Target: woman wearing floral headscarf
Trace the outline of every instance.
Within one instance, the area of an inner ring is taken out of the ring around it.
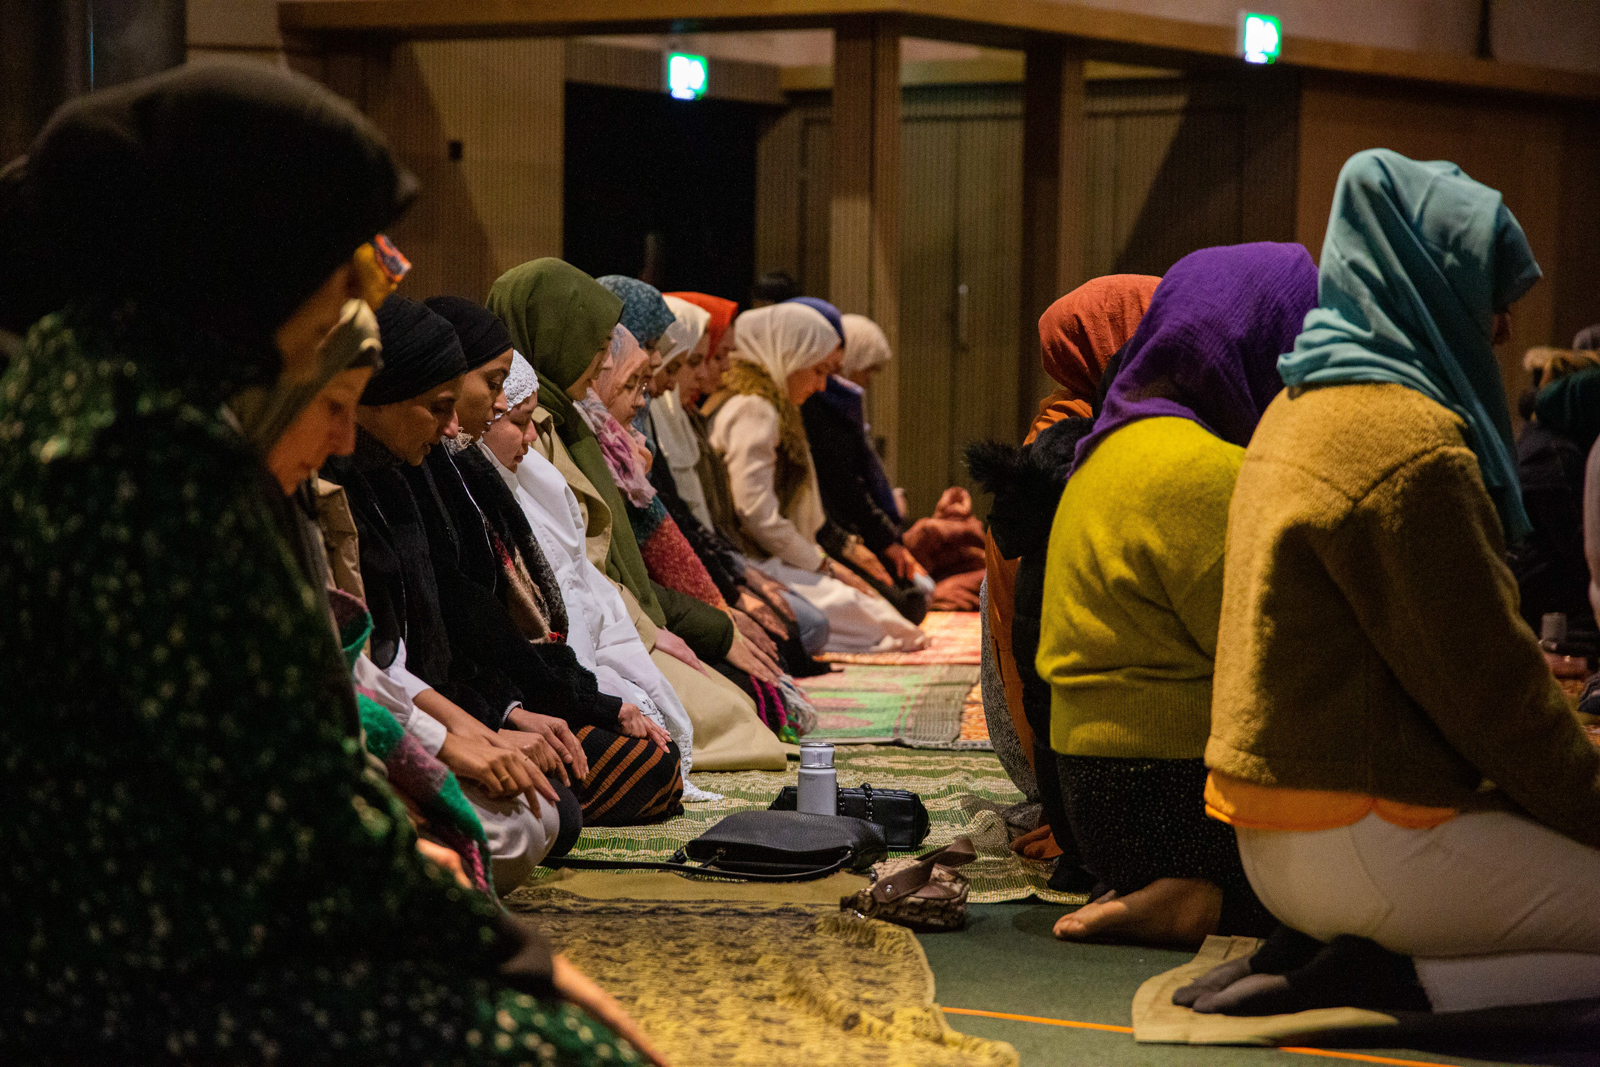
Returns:
[[[719,394],[704,407],[712,422],[710,440],[727,462],[735,506],[749,553],[764,572],[786,585],[829,617],[829,651],[915,650],[927,644],[925,634],[823,553],[814,538],[824,519],[799,405],[825,385],[826,361],[840,346],[839,334],[817,309],[792,302],[743,313],[736,322],[739,347]]]
[[[348,298],[365,294],[353,253],[403,210],[414,187],[365,118],[310,80],[256,65],[195,64],[74,100],[55,115],[8,181],[0,264],[6,314],[41,315],[0,385],[0,483],[11,506],[0,564],[9,609],[0,616],[1,747],[16,764],[0,781],[1,912],[18,919],[0,945],[0,973],[30,976],[0,999],[0,1058],[8,1062],[318,1061],[335,1048],[352,1061],[520,1063],[531,1041],[569,1065],[638,1060],[636,1051],[567,1000],[582,1000],[626,1027],[627,1018],[520,923],[419,856],[409,819],[391,791],[363,774],[354,691],[325,613],[297,563],[283,518],[283,493],[222,405],[248,387],[291,388],[316,377],[317,350]]]

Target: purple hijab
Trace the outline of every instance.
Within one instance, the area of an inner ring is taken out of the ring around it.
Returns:
[[[1218,438],[1245,447],[1268,404],[1283,386],[1276,366],[1280,355],[1292,349],[1308,312],[1318,304],[1318,269],[1301,244],[1263,242],[1198,250],[1180,260],[1163,277],[1136,332],[1123,351],[1121,363],[1093,431],[1077,444],[1073,470],[1079,469],[1096,446],[1115,429],[1139,419],[1168,416],[1190,419]]]
[[[830,302],[817,298],[805,296],[793,298],[787,302],[799,303],[812,308],[824,316],[838,335],[841,343],[844,343],[845,337],[842,316],[837,307]]]

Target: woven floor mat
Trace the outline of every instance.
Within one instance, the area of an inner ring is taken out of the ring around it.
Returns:
[[[1017,1067],[1018,1058],[1012,1046],[953,1031],[935,1002],[934,976],[914,935],[904,928],[847,915],[825,907],[747,902],[587,900],[556,890],[521,889],[507,901],[513,910],[531,916],[559,950],[622,1003],[672,1063],[799,1067]]]
[[[817,658],[825,661],[846,664],[888,666],[947,664],[979,665],[980,661],[981,637],[981,620],[978,612],[935,612],[929,612],[920,625],[930,639],[929,645],[920,651],[901,653],[825,653]]]
[[[964,710],[980,669],[963,665],[938,664],[895,666],[850,666],[841,671],[800,680],[807,696],[819,713],[818,725],[805,739],[831,741],[837,744],[902,744],[914,747],[959,748]]]

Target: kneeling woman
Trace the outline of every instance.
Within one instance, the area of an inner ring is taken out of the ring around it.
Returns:
[[[1584,735],[1518,608],[1517,585],[1503,557],[1529,530],[1514,467],[1508,408],[1493,347],[1508,325],[1501,313],[1540,277],[1527,241],[1499,194],[1446,163],[1418,163],[1384,149],[1353,156],[1340,174],[1321,262],[1320,303],[1280,369],[1290,388],[1267,411],[1245,459],[1231,513],[1209,762],[1208,808],[1237,827],[1243,863],[1262,900],[1283,923],[1330,945],[1280,983],[1264,972],[1201,1009],[1277,1011],[1334,1002],[1444,1010],[1600,996],[1600,756]]]
[[[713,421],[709,440],[727,463],[735,509],[750,553],[764,573],[783,583],[828,617],[830,633],[827,650],[837,652],[917,650],[926,644],[926,635],[851,573],[828,558],[815,540],[825,520],[799,406],[826,384],[826,361],[841,344],[839,336],[821,312],[797,302],[746,311],[736,321],[738,347],[719,393],[708,400],[704,411]]]
[[[681,813],[682,782],[676,746],[637,706],[599,692],[596,681],[563,645],[530,643],[497,595],[498,565],[480,513],[463,516],[458,499],[467,493],[449,455],[436,447],[456,418],[462,380],[473,370],[452,326],[426,307],[392,295],[378,311],[386,364],[368,386],[357,414],[357,446],[352,459],[331,464],[325,476],[345,487],[358,526],[363,580],[375,621],[374,660],[388,671],[398,664],[493,729],[542,730],[541,712],[566,721],[583,746],[587,773],[572,782],[589,825],[629,825]]]
[[[1247,884],[1231,830],[1205,818],[1202,794],[1228,511],[1245,444],[1280,385],[1276,366],[1316,299],[1316,268],[1301,245],[1263,243],[1202,250],[1184,258],[1163,278],[1123,357],[1092,433],[1080,442],[1050,535],[1037,669],[1052,690],[1051,746],[1057,751],[1068,820],[1086,868],[1112,892],[1056,924],[1057,937],[1106,936],[1145,943],[1195,944],[1211,933],[1258,935],[1273,925]]]

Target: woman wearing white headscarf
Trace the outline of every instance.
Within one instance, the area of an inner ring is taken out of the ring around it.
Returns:
[[[678,495],[694,514],[709,525],[709,515],[703,488],[696,468],[701,458],[699,439],[683,401],[676,375],[684,367],[686,356],[709,354],[709,325],[712,317],[708,311],[682,298],[667,294],[664,299],[676,317],[663,336],[663,370],[657,377],[665,388],[657,389],[654,381],[649,408],[657,445],[669,465]]]
[[[782,769],[784,751],[741,694],[728,683],[732,696],[678,660],[648,650],[631,612],[616,587],[587,557],[586,523],[576,497],[562,474],[543,454],[527,445],[536,432],[531,419],[538,400],[538,376],[519,353],[504,387],[510,411],[485,434],[479,446],[489,455],[518,502],[556,578],[567,611],[569,631],[565,639],[581,663],[595,673],[601,689],[646,709],[657,709],[679,749],[685,770],[685,801],[717,800],[719,796],[690,785],[687,770]]]
[[[828,617],[830,628],[828,651],[847,652],[912,650],[927,644],[923,632],[826,556],[815,540],[825,518],[798,405],[825,386],[829,359],[840,346],[839,334],[820,312],[803,304],[789,303],[744,312],[735,323],[738,346],[720,392],[706,403],[706,413],[713,419],[709,442],[724,456],[746,550],[764,572],[787,585]]]

